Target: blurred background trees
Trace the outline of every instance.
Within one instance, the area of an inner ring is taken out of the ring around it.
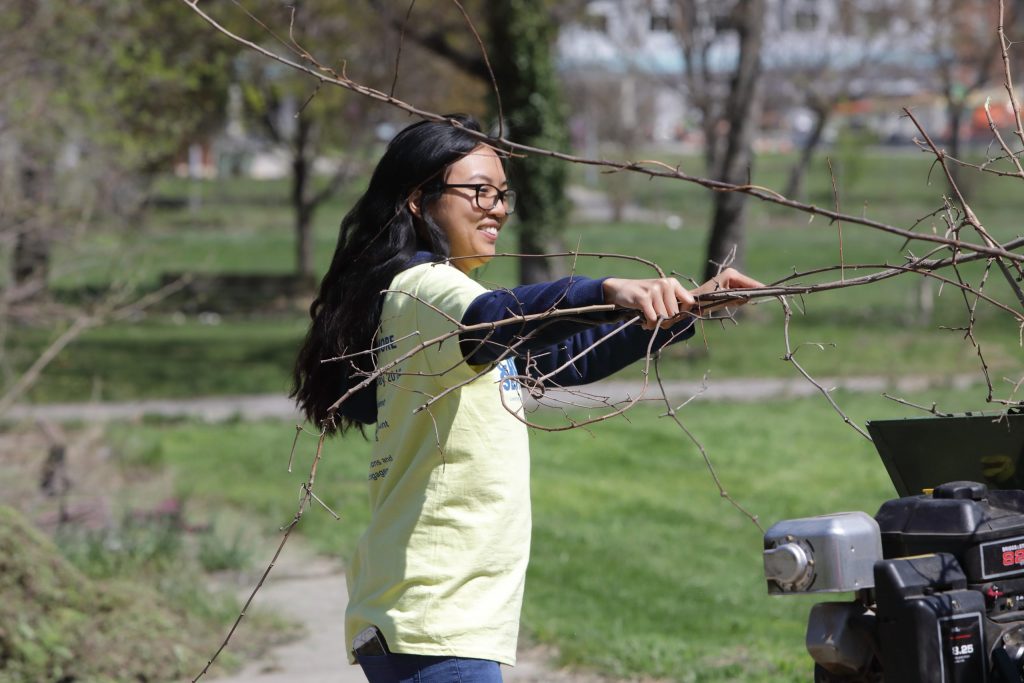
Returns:
[[[497,128],[498,107],[484,57],[486,50],[502,96],[506,136],[527,145],[599,154],[611,143],[628,158],[658,146],[701,153],[706,176],[741,184],[753,173],[756,148],[798,149],[784,192],[800,197],[804,176],[820,144],[833,144],[840,130],[857,130],[878,141],[909,140],[910,131],[891,116],[896,100],[913,103],[957,157],[965,139],[979,135],[978,100],[999,79],[998,47],[991,29],[995,6],[985,0],[845,3],[768,0],[717,2],[686,0],[467,3],[464,10],[484,41],[479,46],[457,6],[438,0],[401,7],[375,0],[329,5],[263,0],[247,8],[264,22],[263,28],[237,9],[217,8],[220,17],[255,41],[301,58],[301,51],[366,83],[435,111],[470,111]],[[193,174],[251,174],[256,157],[289,178],[295,273],[308,279],[316,277],[313,230],[315,212],[356,180],[372,150],[405,122],[401,114],[293,72],[214,36],[190,40],[204,26],[174,4],[140,13],[122,2],[70,6],[25,0],[5,9],[1,50],[11,57],[3,78],[20,85],[3,91],[4,223],[9,234],[8,298],[42,290],[55,234],[89,222],[58,217],[61,201],[137,221],[154,173],[168,170],[172,159]],[[527,254],[559,250],[568,213],[569,166],[540,156],[510,158],[510,171],[520,191],[517,250]],[[744,196],[725,193],[712,196],[703,269],[709,273],[730,255],[744,263]],[[620,178],[601,185],[617,217],[633,201],[635,179]],[[519,277],[526,282],[553,277],[549,259],[523,259]],[[1015,23],[1019,1],[1010,0],[1007,15]]]
[[[392,112],[372,105],[359,96],[337,88],[319,88],[315,79],[251,52],[239,51],[232,62],[231,83],[241,95],[240,124],[249,124],[248,132],[266,148],[279,151],[286,157],[282,167],[289,179],[289,198],[293,215],[296,275],[315,285],[317,276],[314,258],[313,222],[316,212],[346,184],[367,173],[368,158],[382,139],[378,128],[393,116]],[[254,5],[248,9],[264,20],[274,33],[258,30],[246,16],[232,16],[231,24],[273,50],[288,47],[327,60],[326,66],[346,71],[352,77],[377,87],[386,87],[394,71],[394,60],[399,44],[398,37],[376,29],[377,15],[364,3],[337,2],[332,4],[300,2],[287,5],[269,0]],[[409,79],[416,83],[425,76],[424,69],[414,66]],[[244,133],[238,143],[245,146]],[[441,98],[431,97],[435,105]]]
[[[97,214],[129,223],[136,221],[154,175],[163,172],[186,141],[211,132],[222,120],[227,83],[229,50],[215,41],[189,40],[200,24],[171,4],[141,12],[130,2],[85,2],[70,4],[26,0],[7,6],[1,14],[0,54],[6,65],[0,97],[0,136],[4,173],[0,174],[0,194],[4,199],[0,222],[7,253],[5,300],[8,305],[41,295],[47,289],[53,243],[68,240]]]

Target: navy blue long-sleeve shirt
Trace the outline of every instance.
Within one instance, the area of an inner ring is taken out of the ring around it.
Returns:
[[[574,386],[591,383],[607,377],[646,355],[649,347],[653,353],[670,344],[693,336],[692,319],[681,321],[667,330],[649,331],[636,324],[623,325],[634,314],[614,311],[589,313],[579,316],[556,317],[460,334],[462,353],[470,364],[486,364],[506,355],[514,355],[519,373],[538,378],[561,369],[548,379],[555,386]],[[472,301],[460,322],[467,326],[547,312],[604,304],[603,279],[592,279],[579,276],[571,276],[554,282],[526,285],[507,290],[494,290],[481,295]],[[609,338],[594,348],[596,341],[610,334]],[[568,361],[586,350],[584,354],[563,368]]]
[[[693,319],[684,320],[667,329],[655,331],[645,330],[638,324],[623,325],[634,313],[611,311],[574,316],[559,316],[460,334],[460,348],[467,362],[474,365],[485,365],[504,357],[513,357],[519,373],[536,379],[551,374],[547,381],[554,386],[575,386],[595,382],[612,374],[652,352],[693,336]],[[468,326],[495,322],[517,317],[604,304],[603,279],[570,276],[556,281],[485,292],[472,301],[462,317],[461,324]],[[341,413],[362,423],[376,422],[376,386],[372,383],[348,399],[341,407]],[[407,264],[406,269],[438,258],[432,253],[418,252]],[[571,359],[587,349],[586,353],[555,373]],[[611,336],[595,348],[596,341],[614,332]]]

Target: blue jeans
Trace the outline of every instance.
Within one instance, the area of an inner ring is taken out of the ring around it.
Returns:
[[[362,656],[357,659],[369,683],[502,683],[502,678],[499,664],[494,661],[456,657],[434,656],[389,653],[378,656]]]

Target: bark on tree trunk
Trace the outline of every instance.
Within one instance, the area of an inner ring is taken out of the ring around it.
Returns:
[[[721,265],[727,264],[742,270],[745,242],[744,217],[747,196],[734,192],[727,192],[716,195],[713,218],[707,251],[708,262],[705,267],[704,277],[705,281],[715,276],[721,270]]]
[[[14,285],[23,285],[35,280],[40,283],[39,291],[44,290],[49,268],[50,245],[48,240],[41,235],[39,226],[31,226],[17,233],[13,259]]]
[[[761,69],[760,55],[763,36],[764,0],[745,0],[738,5],[735,26],[739,36],[739,60],[731,85],[725,109],[725,115],[728,126],[721,160],[716,165],[720,172],[719,179],[736,184],[747,183],[752,157],[752,143],[757,117],[758,85]],[[730,259],[733,266],[741,269],[743,264],[745,195],[733,192],[723,192],[714,194],[714,209],[706,256],[704,280],[717,274],[720,265]]]

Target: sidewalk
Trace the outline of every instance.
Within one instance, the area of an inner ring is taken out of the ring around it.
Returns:
[[[5,417],[9,420],[18,421],[41,419],[58,422],[81,421],[91,423],[121,420],[136,420],[147,416],[192,418],[214,423],[239,418],[246,420],[274,419],[303,420],[291,400],[282,395],[251,395],[102,403],[63,403],[13,406]],[[705,388],[700,381],[671,381],[664,384],[668,398],[677,403],[694,396],[700,400],[759,401],[771,398],[790,398],[812,396],[820,392],[815,386],[800,376],[784,378],[739,378],[710,380]],[[815,378],[823,387],[861,393],[914,392],[936,387],[968,388],[982,381],[978,374],[962,374],[949,377],[910,376],[897,378],[877,376]],[[572,397],[573,403],[582,407],[619,402],[643,394],[645,401],[660,401],[658,386],[653,380],[644,392],[641,382],[609,380],[577,388]],[[546,395],[553,400],[566,396],[568,391],[552,390]]]
[[[313,555],[298,542],[291,541],[284,550],[277,564],[254,599],[253,606],[259,609],[271,610],[303,625],[305,633],[296,640],[271,650],[229,676],[217,676],[218,667],[214,667],[210,683],[366,683],[361,668],[348,664],[345,651],[344,616],[347,600],[347,589],[341,564],[330,559]],[[619,683],[613,679],[587,672],[575,672],[552,669],[549,650],[526,647],[521,642],[516,667],[502,667],[504,683]],[[236,587],[241,601],[247,599],[257,579],[253,578]],[[234,638],[245,639],[245,621]]]

